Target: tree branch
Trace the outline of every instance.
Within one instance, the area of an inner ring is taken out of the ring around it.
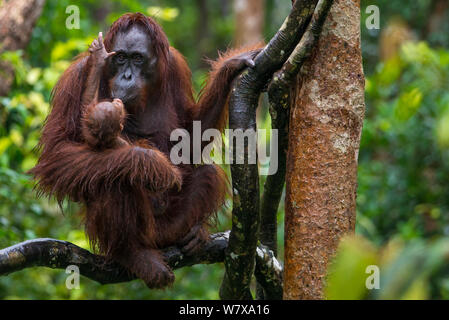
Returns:
[[[254,270],[260,220],[260,203],[259,188],[258,165],[244,159],[249,159],[249,145],[247,140],[244,149],[234,155],[234,150],[232,151],[234,162],[237,156],[244,164],[231,164],[231,170],[233,193],[232,227],[224,262],[226,270],[220,290],[220,298],[225,299],[253,299],[250,289],[251,278]],[[291,12],[277,33],[265,48],[255,59],[255,66],[245,71],[234,81],[229,102],[229,128],[235,131],[239,129],[245,131],[249,130],[256,135],[256,111],[259,96],[263,88],[275,71],[281,68],[303,35],[310,20],[318,0],[295,1]],[[247,139],[254,141],[254,137]],[[233,143],[232,136],[229,143]]]
[[[289,101],[282,99],[289,90],[298,73],[307,59],[311,56],[313,49],[318,41],[323,26],[334,0],[319,0],[314,12],[313,17],[304,35],[280,70],[275,73],[268,89],[268,93],[271,98],[272,104],[276,106],[279,111],[285,110]]]
[[[277,255],[277,213],[285,182],[286,166],[286,157],[288,146],[288,132],[292,85],[299,71],[304,63],[310,56],[318,40],[325,20],[332,4],[334,0],[320,0],[315,9],[313,17],[304,35],[290,56],[281,69],[275,73],[268,88],[269,109],[272,122],[272,129],[278,129],[278,171],[273,175],[269,175],[265,182],[261,205],[261,220],[260,241]],[[274,299],[265,294],[258,288],[257,292],[258,299]]]
[[[0,275],[5,275],[32,267],[47,267],[55,269],[64,269],[71,264],[79,267],[80,274],[102,284],[108,284],[125,282],[137,279],[119,264],[106,261],[104,257],[92,253],[69,242],[46,238],[25,241],[4,249],[0,250]],[[210,240],[200,252],[193,256],[184,256],[177,247],[170,247],[162,251],[170,266],[174,269],[200,264],[212,264],[224,261],[224,252],[228,244],[229,232],[211,234]],[[265,290],[272,292],[282,291],[282,267],[271,252],[265,247],[261,246],[258,250],[256,265],[256,269],[260,277],[264,277],[268,280],[258,279],[266,284]]]
[[[261,226],[261,242],[266,245],[276,254],[277,250],[276,241],[276,232],[277,228],[276,219],[276,215],[285,181],[286,159],[286,153],[288,146],[288,127],[289,113],[291,101],[291,86],[299,71],[304,63],[310,56],[318,40],[323,25],[332,4],[334,0],[320,0],[315,10],[313,18],[304,35],[289,58],[280,70],[275,73],[268,88],[268,93],[270,108],[270,113],[272,120],[272,128],[277,129],[279,133],[278,160],[279,165],[276,174],[268,176],[265,184],[261,212],[262,221]]]

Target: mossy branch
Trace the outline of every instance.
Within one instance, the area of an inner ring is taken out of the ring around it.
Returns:
[[[70,242],[46,238],[25,241],[10,247],[0,250],[0,277],[28,268],[37,267],[46,267],[56,269],[66,269],[70,264],[78,267],[81,275],[102,284],[111,284],[131,281],[137,278],[117,263],[107,262],[103,256],[97,255]],[[163,250],[163,254],[170,266],[174,269],[191,266],[198,264],[210,264],[223,262],[225,250],[228,244],[229,231],[210,235],[210,241],[197,254],[190,256],[183,255],[178,247],[170,247]],[[260,246],[256,261],[256,269],[261,276],[266,277],[267,280],[259,279],[266,282],[266,290],[277,291],[282,289],[282,267],[267,248]]]

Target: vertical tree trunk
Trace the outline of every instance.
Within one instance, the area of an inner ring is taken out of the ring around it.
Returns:
[[[197,19],[196,32],[196,44],[198,52],[198,65],[206,69],[209,65],[205,58],[206,57],[210,57],[214,52],[210,52],[208,43],[210,36],[209,15],[208,4],[207,0],[196,0],[196,5],[198,12],[199,19]]]
[[[431,6],[431,13],[428,20],[426,28],[424,29],[424,33],[423,38],[427,38],[431,33],[436,32],[440,29],[444,22],[447,17],[447,12],[449,8],[449,0],[433,0]]]
[[[235,37],[235,46],[237,47],[251,45],[261,41],[263,38],[264,16],[264,12],[265,0],[234,0],[234,8],[236,24]]]
[[[240,47],[252,45],[262,41],[265,16],[265,0],[234,0],[235,26],[235,47]],[[263,226],[261,232],[261,236],[260,240],[263,244],[268,246],[271,250],[276,251],[276,234],[277,229],[276,218],[276,213],[279,202],[275,203],[276,199],[267,199],[270,203],[266,203],[262,206],[266,211],[272,208],[266,208],[270,205],[275,206],[274,214],[262,214],[262,222]],[[262,120],[262,114],[261,107],[258,107],[256,111],[256,117],[258,121]],[[260,286],[257,287],[257,295],[258,299],[262,299],[262,290]]]
[[[328,263],[334,254],[340,239],[345,234],[354,231],[355,224],[358,151],[364,114],[364,79],[360,43],[360,0],[335,0],[325,24],[317,47],[311,59],[304,66],[297,86],[296,97],[291,109],[287,166],[286,197],[284,299],[323,299],[323,289]]]
[[[7,0],[5,1],[0,1],[0,53],[7,51],[13,51],[23,49],[26,47],[30,39],[35,23],[40,16],[45,0]],[[14,72],[12,67],[6,63],[0,61],[0,96],[6,95],[9,91],[14,78]]]

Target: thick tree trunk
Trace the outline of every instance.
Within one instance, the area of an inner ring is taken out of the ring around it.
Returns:
[[[343,235],[354,231],[355,224],[358,151],[364,114],[364,79],[360,43],[360,0],[335,0],[325,24],[317,47],[311,59],[304,65],[300,79],[297,85],[296,98],[290,114],[289,145],[287,163],[286,200],[284,299],[323,299],[323,286],[328,264],[334,254],[340,239]]]
[[[265,0],[234,0],[234,8],[236,24],[235,37],[236,47],[251,45],[260,42],[263,38],[264,16],[264,12]]]
[[[14,51],[26,48],[31,36],[32,31],[37,20],[40,17],[45,0],[5,0],[0,2],[0,53],[7,51]],[[5,96],[9,91],[14,78],[14,72],[11,66],[4,62],[0,62],[0,96]]]

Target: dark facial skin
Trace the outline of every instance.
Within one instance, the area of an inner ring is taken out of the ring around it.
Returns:
[[[149,38],[141,29],[134,27],[124,33],[119,33],[116,37],[111,51],[116,52],[111,58],[108,68],[113,77],[110,86],[112,97],[121,99],[124,104],[128,106],[138,102],[140,95],[144,90],[155,78],[155,74],[157,61],[157,57],[153,52]]]

